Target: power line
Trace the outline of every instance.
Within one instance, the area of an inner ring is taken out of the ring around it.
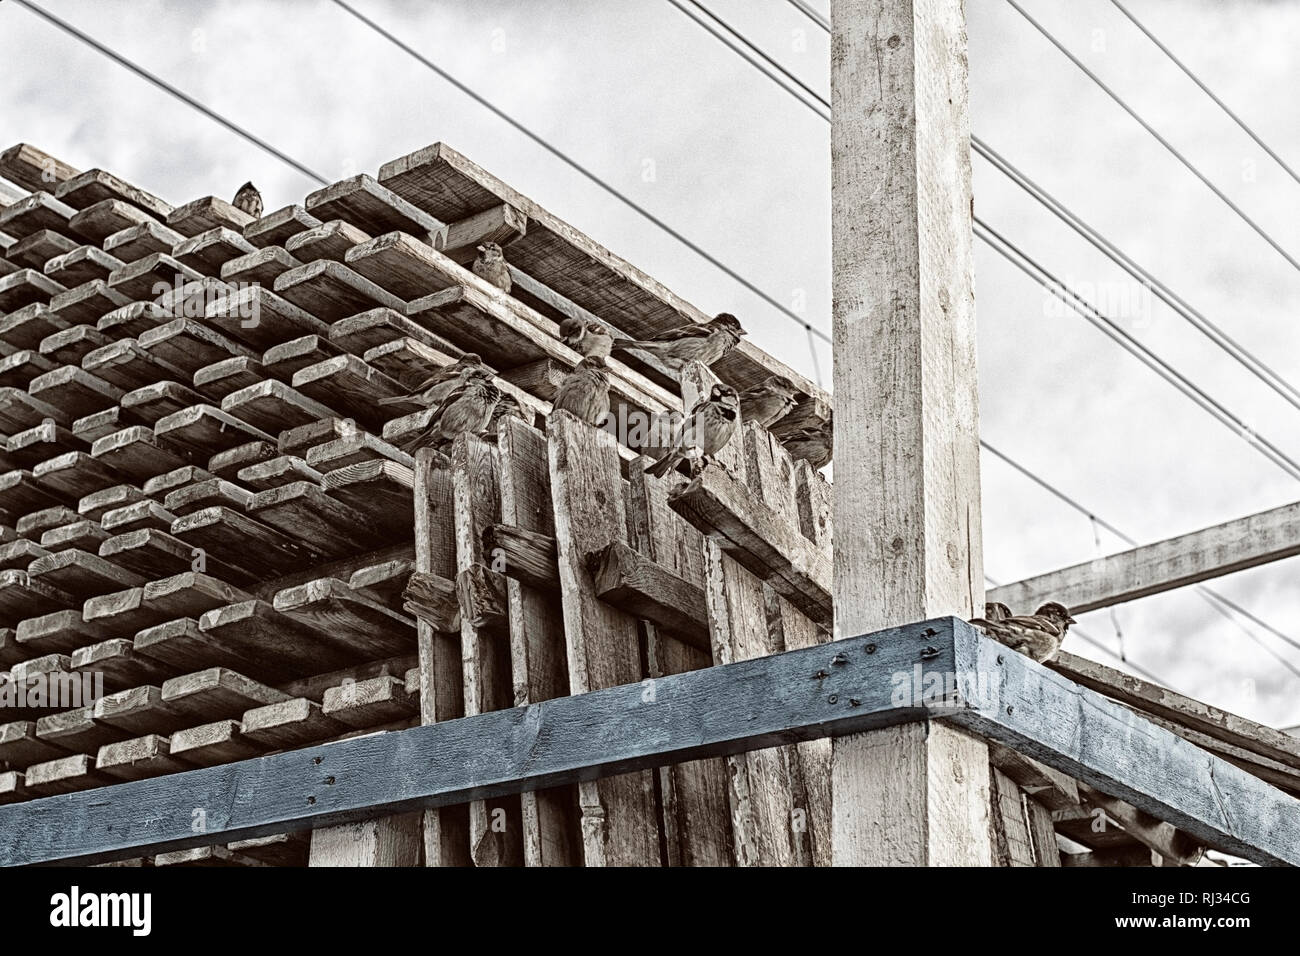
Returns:
[[[1162,136],[1115,92],[1014,0],[1007,0],[1008,4],[1019,13],[1041,34],[1155,139],[1261,237],[1295,269],[1300,272],[1300,262],[1295,259],[1243,210],[1238,206],[1166,139]]]
[[[1220,190],[1178,150],[1162,136],[1120,97],[1014,0],[1006,1],[1078,68],[1095,83],[1220,199],[1296,269],[1300,271],[1300,262],[1295,259],[1249,216]],[[1231,116],[1280,164],[1300,183],[1300,178],[1270,149],[1257,137],[1210,91],[1122,7],[1119,8],[1172,59],[1222,108]],[[830,33],[830,22],[799,0],[788,0],[792,5],[826,32]]]
[[[1118,265],[1141,282],[1184,319],[1296,409],[1300,411],[1300,392],[1288,381],[1134,261],[1104,236],[1091,227],[984,142],[978,136],[972,135],[972,144],[976,152],[992,164]],[[830,26],[796,0],[790,0],[802,11],[826,30]],[[768,77],[779,83],[769,72]],[[733,31],[744,42],[749,43]]]
[[[177,99],[228,129],[264,151],[292,167],[305,176],[323,185],[329,184],[326,179],[302,163],[294,159],[199,101],[63,20],[27,0],[11,0],[16,4],[33,13]]]
[[[788,0],[794,7],[828,33],[830,32],[831,26],[830,22],[808,4],[802,0]]]
[[[1275,371],[1122,251],[1103,235],[1086,223],[977,136],[972,135],[972,144],[976,152],[1100,251],[1155,294],[1181,317],[1295,408],[1300,411],[1300,391],[1283,376]]]
[[[1300,464],[1271,442],[1251,430],[1246,423],[1150,349],[1132,337],[1115,322],[1087,303],[1034,259],[979,218],[975,216],[975,234],[1019,269],[1024,272],[1162,378],[1176,388],[1224,426],[1242,436],[1249,436],[1249,444],[1293,478],[1300,480]]]
[[[833,344],[831,338],[730,267],[725,264],[660,218],[602,179],[589,169],[518,121],[380,25],[355,9],[344,0],[333,0],[337,5],[375,32],[399,48],[484,108],[608,193],[677,240],[806,330],[829,344]]]
[[[1112,0],[1113,5],[1128,19],[1221,109],[1266,153],[1295,181],[1300,185],[1300,175],[1271,148],[1219,97],[1187,66],[1118,0]]]
[[[695,0],[687,0],[693,7],[697,8],[729,34],[810,96],[829,110],[831,105],[821,95],[811,88],[781,64],[758,47],[724,21]],[[792,89],[784,84],[766,67],[733,43],[677,0],[667,1],[764,74],[786,92],[822,119],[829,120],[829,116],[823,113]]]

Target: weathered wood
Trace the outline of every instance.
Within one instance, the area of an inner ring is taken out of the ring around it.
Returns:
[[[422,449],[417,453],[414,481],[414,527],[416,570],[449,582],[456,573],[454,506],[450,473],[431,449]],[[417,621],[418,679],[421,725],[431,725],[465,716],[459,626],[438,629],[426,620]],[[426,811],[421,818],[425,866],[471,866],[468,807],[449,807]]]
[[[462,435],[452,444],[449,457],[453,503],[463,682],[466,717],[514,705],[504,581],[486,566],[482,540],[483,529],[500,519],[498,449],[476,436]],[[471,856],[476,866],[518,866],[523,860],[520,800],[513,796],[471,803],[469,810]]]
[[[1035,859],[1027,811],[1023,801],[1021,791],[1014,781],[995,768],[990,773],[991,810],[990,817],[994,864],[998,866],[1035,866]]]
[[[643,674],[636,619],[598,599],[585,556],[615,542],[627,543],[624,492],[614,436],[593,428],[566,412],[557,412],[547,421],[548,458],[571,692],[576,694],[640,680]],[[587,866],[659,865],[657,813],[653,797],[653,776],[644,772],[579,784],[583,849]]]
[[[287,240],[303,231],[321,225],[320,220],[308,213],[301,205],[289,205],[273,212],[268,213],[244,227],[244,237],[259,247],[284,244]]]
[[[442,222],[415,206],[367,174],[362,174],[325,187],[308,195],[305,201],[306,209],[322,220],[341,219],[354,223],[375,233],[404,230],[427,240],[444,229]]]
[[[833,616],[830,598],[831,568],[830,549],[814,545],[724,471],[718,468],[708,468],[696,479],[674,490],[669,497],[670,506],[692,524],[715,540],[725,553],[819,624],[830,627]]]
[[[854,633],[941,614],[972,615],[983,603],[976,354],[972,272],[971,199],[965,15],[960,2],[894,4],[888,0],[831,0],[832,269],[836,400],[834,598],[837,632]],[[990,859],[988,755],[983,743],[943,727],[928,735],[909,729],[834,743],[833,857],[836,865],[925,864],[987,865]]]
[[[56,190],[58,185],[78,175],[80,171],[37,148],[25,143],[20,143],[4,150],[0,155],[0,175],[30,192],[42,191],[49,192]]]
[[[997,741],[1174,826],[1207,845],[1264,864],[1300,861],[1300,802],[1230,764],[1053,671],[989,641],[969,639],[972,629],[957,621],[955,674],[984,677],[988,688],[962,695],[962,703],[950,710],[952,723]]]
[[[285,243],[285,249],[306,264],[326,259],[342,263],[349,249],[370,239],[370,235],[362,229],[342,220],[331,220],[296,235]]]
[[[93,169],[77,174],[60,182],[53,192],[56,197],[77,209],[83,209],[97,202],[112,198],[126,202],[159,219],[165,218],[173,210],[172,206],[163,200],[122,180],[118,177],[102,169]],[[40,188],[48,188],[48,184]]]
[[[491,242],[504,246],[526,233],[527,219],[522,211],[508,204],[502,204],[482,211],[459,221],[447,225],[435,237],[434,247],[462,264],[472,262],[477,255],[476,248],[480,243]]]
[[[320,632],[329,634],[332,643],[346,646],[355,658],[371,660],[408,653],[415,638],[413,620],[350,590],[344,582],[330,578],[322,578],[282,590],[274,598],[275,610],[310,625]]]
[[[1075,682],[1137,709],[1192,728],[1220,741],[1266,756],[1294,768],[1300,769],[1300,740],[1283,732],[1187,697],[1171,690],[1067,652],[1060,652],[1048,666]]]
[[[558,588],[560,582],[556,560],[556,546],[553,534],[537,532],[513,524],[495,524],[483,529],[484,548],[502,568],[502,573],[535,589]],[[549,507],[543,520],[538,513],[534,520],[550,527]]]
[[[988,600],[1005,602],[1019,613],[1029,613],[1048,600],[1060,601],[1076,614],[1141,598],[1287,558],[1300,554],[1300,506],[1298,502],[1043,574],[991,590]]]
[[[710,644],[705,597],[701,588],[681,578],[624,544],[614,542],[600,552],[588,556],[597,596],[638,617],[649,620],[665,630],[702,649],[710,649]]]
[[[658,794],[663,828],[664,862],[670,866],[730,866],[736,862],[729,801],[729,758],[708,758],[657,768]],[[704,585],[705,547],[703,537],[667,507],[665,483],[644,473],[650,459],[641,457],[629,464],[628,503],[629,540],[640,552],[696,586]],[[711,650],[695,648],[659,630],[652,622],[641,621],[648,675],[652,680],[713,665]]]
[[[951,633],[957,622],[938,620],[924,624],[868,636],[880,647],[876,655],[857,654],[841,667],[829,664],[840,645],[828,645],[660,678],[654,700],[648,701],[641,682],[391,733],[358,737],[310,749],[121,785],[99,795],[0,807],[0,828],[16,837],[0,845],[0,865],[45,861],[94,862],[212,844],[453,804],[606,774],[623,774],[648,767],[828,734],[836,735],[916,717],[919,711],[892,707],[890,684],[880,675],[910,668],[923,644],[941,648],[925,665],[942,673],[956,667]],[[308,701],[302,698],[246,713],[244,730],[258,733],[312,720]],[[192,831],[190,807],[208,808],[206,833]],[[248,800],[229,801],[229,793],[249,794]],[[846,651],[861,645],[862,639],[843,643]],[[967,628],[969,640],[982,640]]]
[[[417,206],[448,222],[456,222],[505,202],[525,214],[529,223],[526,234],[510,244],[508,257],[512,263],[547,286],[597,314],[619,315],[625,333],[640,338],[710,317],[668,289],[446,145],[439,142],[381,166],[378,180]],[[720,376],[740,389],[779,373],[791,379],[804,395],[825,395],[821,390],[775,358],[744,342],[717,364]]]

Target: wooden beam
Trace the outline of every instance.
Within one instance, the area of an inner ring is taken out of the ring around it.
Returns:
[[[613,775],[701,757],[733,753],[917,718],[921,711],[891,705],[892,687],[881,675],[909,671],[925,646],[941,648],[925,665],[941,672],[955,669],[953,622],[940,620],[868,636],[880,650],[867,656],[859,639],[661,677],[651,701],[640,682],[385,734],[360,737],[267,757],[119,785],[108,790],[0,807],[0,830],[14,837],[0,843],[0,866],[44,862],[91,863],[333,825]],[[193,806],[207,807],[206,832],[196,834],[191,827]],[[249,794],[248,800],[230,801],[231,793]],[[831,663],[842,650],[846,664]]]
[[[597,596],[638,617],[648,620],[700,649],[711,650],[704,591],[622,542],[614,542],[588,557]]]
[[[938,618],[818,646],[658,678],[653,700],[638,682],[512,709],[125,784],[102,790],[0,807],[0,830],[14,836],[0,844],[0,866],[44,862],[93,863],[407,812],[826,736],[838,738],[905,722],[925,729],[927,718],[951,722],[1004,744],[1174,825],[1208,845],[1262,864],[1300,864],[1300,801],[1025,657],[988,640],[956,618]],[[191,830],[193,806],[208,807],[206,833]],[[898,675],[916,692],[900,696]]]
[[[952,713],[951,722],[1016,750],[1182,831],[1194,840],[1263,865],[1300,864],[1300,801],[1228,762],[1188,742],[1121,705],[1079,685],[1059,673],[987,640],[971,640],[972,627],[956,622],[956,673],[984,683],[976,692],[965,691]],[[941,648],[944,640],[940,634],[934,647]]]
[[[1048,600],[1060,601],[1076,613],[1107,607],[1266,564],[1300,554],[1300,501],[1287,505],[1097,559],[1052,571],[994,589],[987,600],[1004,602],[1018,613],[1029,613]]]
[[[945,613],[968,617],[983,604],[976,355],[972,268],[971,188],[965,15],[961,0],[831,0],[832,245],[836,420],[834,503],[834,607],[837,632],[856,633]],[[988,865],[993,857],[989,837],[990,788],[986,745],[945,727],[933,733],[908,727],[833,743],[833,862],[837,865]]]

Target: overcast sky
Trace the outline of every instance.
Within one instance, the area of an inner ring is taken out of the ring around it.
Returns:
[[[828,126],[664,0],[437,0],[351,0],[359,9],[828,333],[830,326]],[[815,372],[803,330],[327,0],[44,0],[43,6],[257,135],[333,182],[438,140],[447,142],[704,309],[741,314],[755,342],[811,376]],[[1297,500],[1300,485],[1255,450],[1245,436],[1214,421],[980,242],[975,245],[983,435],[988,441],[1138,540],[1154,540]],[[1300,384],[1299,274],[1002,0],[968,0],[972,125],[978,135],[1281,374]],[[9,1],[0,3],[0,145],[28,141],[81,168],[104,167],[176,204],[211,193],[229,198],[247,178],[261,186],[269,210],[302,199],[316,183]],[[1105,0],[1025,0],[1024,6],[1294,256],[1300,258],[1300,188]],[[1287,453],[1300,459],[1300,414],[1158,302],[1140,300],[1124,275],[980,158],[974,164],[977,214],[1098,305],[1109,306],[1124,327]],[[1299,166],[1300,2],[1130,0],[1128,7],[1293,166]],[[1130,658],[1186,693],[1271,724],[1300,724],[1300,680],[1189,589],[1121,606],[1115,613]],[[986,453],[982,473],[987,573],[1003,583],[1124,547],[1032,483]],[[784,0],[703,0],[713,10],[824,95],[829,91],[826,35]],[[1222,579],[1212,586],[1300,642],[1300,596],[1294,559]],[[1081,628],[1112,651],[1118,644],[1109,612],[1083,615]],[[1249,632],[1300,668],[1300,652],[1251,623]],[[1114,657],[1073,637],[1067,648],[1113,665]],[[821,376],[829,385],[831,355],[820,345]]]

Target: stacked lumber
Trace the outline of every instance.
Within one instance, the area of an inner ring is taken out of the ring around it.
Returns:
[[[798,405],[769,430],[748,423],[699,477],[646,475],[653,443],[635,430],[594,428],[550,407],[560,380],[581,358],[557,337],[560,320],[597,318],[618,334],[644,338],[706,315],[441,143],[256,218],[213,196],[174,206],[102,170],[78,171],[24,144],[0,154],[0,175],[28,192],[0,207],[0,689],[0,803],[73,792],[636,682],[652,707],[658,677],[826,642],[832,629],[830,486],[786,451],[784,436],[830,417],[828,397],[770,356],[743,343],[715,365],[672,372],[650,360],[609,361],[613,421],[673,418],[721,379],[741,389],[781,373],[800,389]],[[824,865],[830,858],[829,743],[823,739],[345,826],[140,858],[139,865]],[[1196,862],[1202,854],[1178,831],[1004,748],[993,748],[993,839],[1004,865]],[[1282,788],[1300,794],[1300,749],[1294,740],[1062,654],[1067,673]],[[525,412],[486,435],[463,435],[444,451],[401,449],[429,415],[389,400],[472,350]],[[507,295],[466,268],[484,240],[504,244],[515,284]]]
[[[510,527],[555,541],[545,429],[558,381],[581,358],[558,339],[558,320],[596,315],[621,334],[643,336],[706,316],[446,147],[434,147],[255,219],[212,195],[175,206],[103,170],[79,171],[25,144],[0,153],[0,175],[27,191],[0,208],[0,691],[25,694],[0,720],[0,800],[17,801],[133,780],[570,692],[711,662],[705,626],[674,606],[649,606],[636,557],[660,548],[672,580],[701,593],[700,534],[663,507],[664,489],[623,477],[641,449],[574,422],[563,424],[575,457],[599,446],[608,493],[646,516],[634,549],[626,527],[597,541],[594,526],[561,508],[559,520],[581,530],[583,546],[619,544],[606,558],[604,597],[588,581],[579,608],[561,606],[553,587],[502,573],[484,541]],[[423,821],[397,817],[346,841],[327,831],[271,847],[231,846],[151,858],[150,865],[298,862],[335,862],[359,851],[374,860],[504,863],[660,862],[657,828],[603,850],[603,783],[590,793],[546,792],[445,811],[447,847],[418,834]],[[424,424],[408,407],[380,404],[470,350],[479,352],[528,419],[509,419],[500,436],[464,439],[430,465],[427,487],[417,494],[414,459],[395,445]],[[680,415],[686,385],[664,368],[609,362],[614,420]],[[588,613],[593,602],[614,607],[623,639],[615,672],[574,677],[565,666],[566,615]],[[684,820],[696,799],[716,813],[719,832],[674,835],[673,861],[729,861],[720,766],[683,773],[677,813]],[[746,345],[718,368],[738,387],[781,372],[804,389],[792,424],[829,413],[825,396],[775,360]],[[401,597],[416,560],[444,583],[450,630],[437,631],[408,612]],[[508,244],[518,293],[504,296],[465,267],[484,240]],[[629,806],[654,814],[649,783]],[[658,632],[655,659],[643,668],[641,644]],[[570,488],[572,508],[591,508],[585,488]],[[660,498],[652,533],[650,495]],[[431,488],[447,496],[430,509]]]

